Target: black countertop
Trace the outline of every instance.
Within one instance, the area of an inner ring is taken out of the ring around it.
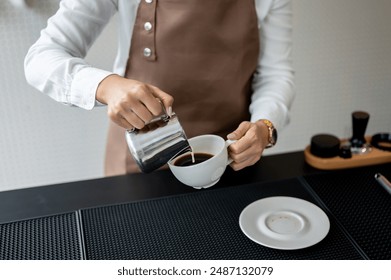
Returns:
[[[175,178],[169,170],[159,170],[149,174],[133,174],[96,179],[43,186],[0,192],[0,223],[77,210],[83,208],[121,203],[178,194],[204,191],[206,190],[196,190],[181,183]],[[236,172],[228,167],[221,179],[212,189],[251,183],[285,179],[320,172],[305,163],[303,152],[299,151],[290,153],[269,156],[265,156],[255,165]]]
[[[211,188],[199,190],[183,185],[167,170],[161,170],[148,174],[133,174],[0,192],[0,259],[391,259],[391,240],[389,236],[391,229],[391,197],[376,181],[373,175],[379,172],[391,178],[391,164],[332,171],[320,171],[305,163],[303,151],[265,156],[256,165],[237,172],[228,168],[219,182]],[[297,250],[276,250],[258,244],[248,239],[239,229],[238,220],[241,211],[252,202],[271,196],[289,196],[307,200],[321,207],[331,221],[330,230],[324,240],[310,247]]]

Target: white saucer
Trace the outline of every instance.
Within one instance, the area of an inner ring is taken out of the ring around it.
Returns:
[[[272,197],[261,199],[250,204],[243,210],[239,218],[239,224],[241,229],[247,237],[257,243],[271,248],[287,250],[291,250],[303,248],[311,246],[321,241],[327,234],[330,227],[330,223],[326,214],[317,206],[305,200],[291,197]]]

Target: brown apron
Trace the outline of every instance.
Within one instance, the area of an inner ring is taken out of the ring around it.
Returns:
[[[131,48],[125,76],[157,87],[174,97],[173,109],[176,113],[188,137],[204,134],[216,134],[226,138],[227,134],[235,130],[242,121],[249,120],[249,107],[251,95],[251,84],[252,76],[257,66],[259,51],[258,23],[254,0],[141,0],[138,10],[131,44]],[[132,159],[125,140],[125,130],[110,122],[106,154],[105,174],[109,176],[139,171],[138,167]]]

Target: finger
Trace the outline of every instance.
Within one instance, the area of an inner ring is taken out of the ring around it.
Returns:
[[[236,130],[227,135],[227,138],[231,140],[238,140],[243,137],[250,128],[251,127],[251,123],[247,121],[245,121],[240,124]]]
[[[239,154],[245,152],[246,150],[250,149],[254,146],[256,146],[258,141],[255,135],[255,134],[249,132],[249,133],[246,134],[237,141],[229,146],[229,151],[234,154]]]
[[[229,152],[229,155],[232,160],[237,163],[243,162],[249,159],[250,158],[254,158],[258,160],[261,156],[263,151],[262,147],[258,144],[254,144],[249,148],[242,152],[237,154],[232,152]]]
[[[123,119],[127,122],[132,126],[138,129],[142,129],[145,125],[145,122],[136,114],[133,111],[129,110],[128,111],[122,112],[121,118],[119,119]]]
[[[248,139],[242,138],[241,139],[234,143],[229,146],[228,149],[231,154],[237,155],[242,153],[249,149],[250,149],[252,143],[247,140]]]
[[[156,87],[152,86],[149,87],[152,89],[152,94],[160,100],[163,104],[167,113],[170,115],[171,115],[172,111],[172,107],[174,100],[174,98],[170,95]]]
[[[151,116],[158,116],[162,114],[162,106],[159,100],[157,100],[153,93],[153,91],[151,87],[145,84],[137,84],[136,88],[135,86],[133,97],[128,96],[130,97],[126,102],[126,108],[125,108],[123,103],[121,106],[123,109],[131,108],[139,117],[145,121],[151,120]]]
[[[132,106],[131,105],[131,110],[128,109],[128,111],[131,111],[139,117],[144,123],[144,124],[148,123],[153,119],[153,115],[143,103],[142,103],[139,102]]]
[[[119,126],[124,128],[128,130],[132,130],[134,127],[125,119],[121,117],[119,118],[113,119],[111,120]]]
[[[248,129],[245,133],[245,135],[240,138],[237,142],[230,145],[230,151],[237,154],[241,153],[250,148],[254,148],[261,152],[262,147],[262,143],[260,138],[258,137],[257,130],[255,125],[250,123],[249,127],[248,125]]]
[[[255,149],[251,146],[242,152],[238,153],[235,153],[231,151],[229,151],[229,155],[232,160],[238,163],[246,160],[249,158],[254,156],[254,151]]]
[[[259,161],[260,157],[258,157],[254,156],[254,157],[247,158],[245,161],[241,162],[232,162],[230,165],[233,170],[237,171],[245,168],[246,167],[253,165],[258,161]]]
[[[113,107],[109,106],[108,109],[107,114],[110,120],[111,120],[118,125],[126,129],[132,129],[134,126],[122,115],[123,111],[123,110],[118,107],[120,106],[115,106]]]

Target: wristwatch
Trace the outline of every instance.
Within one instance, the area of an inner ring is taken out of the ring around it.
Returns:
[[[264,119],[260,120],[267,126],[269,134],[268,141],[268,143],[265,148],[270,148],[274,146],[276,144],[277,140],[277,131],[271,121]]]

